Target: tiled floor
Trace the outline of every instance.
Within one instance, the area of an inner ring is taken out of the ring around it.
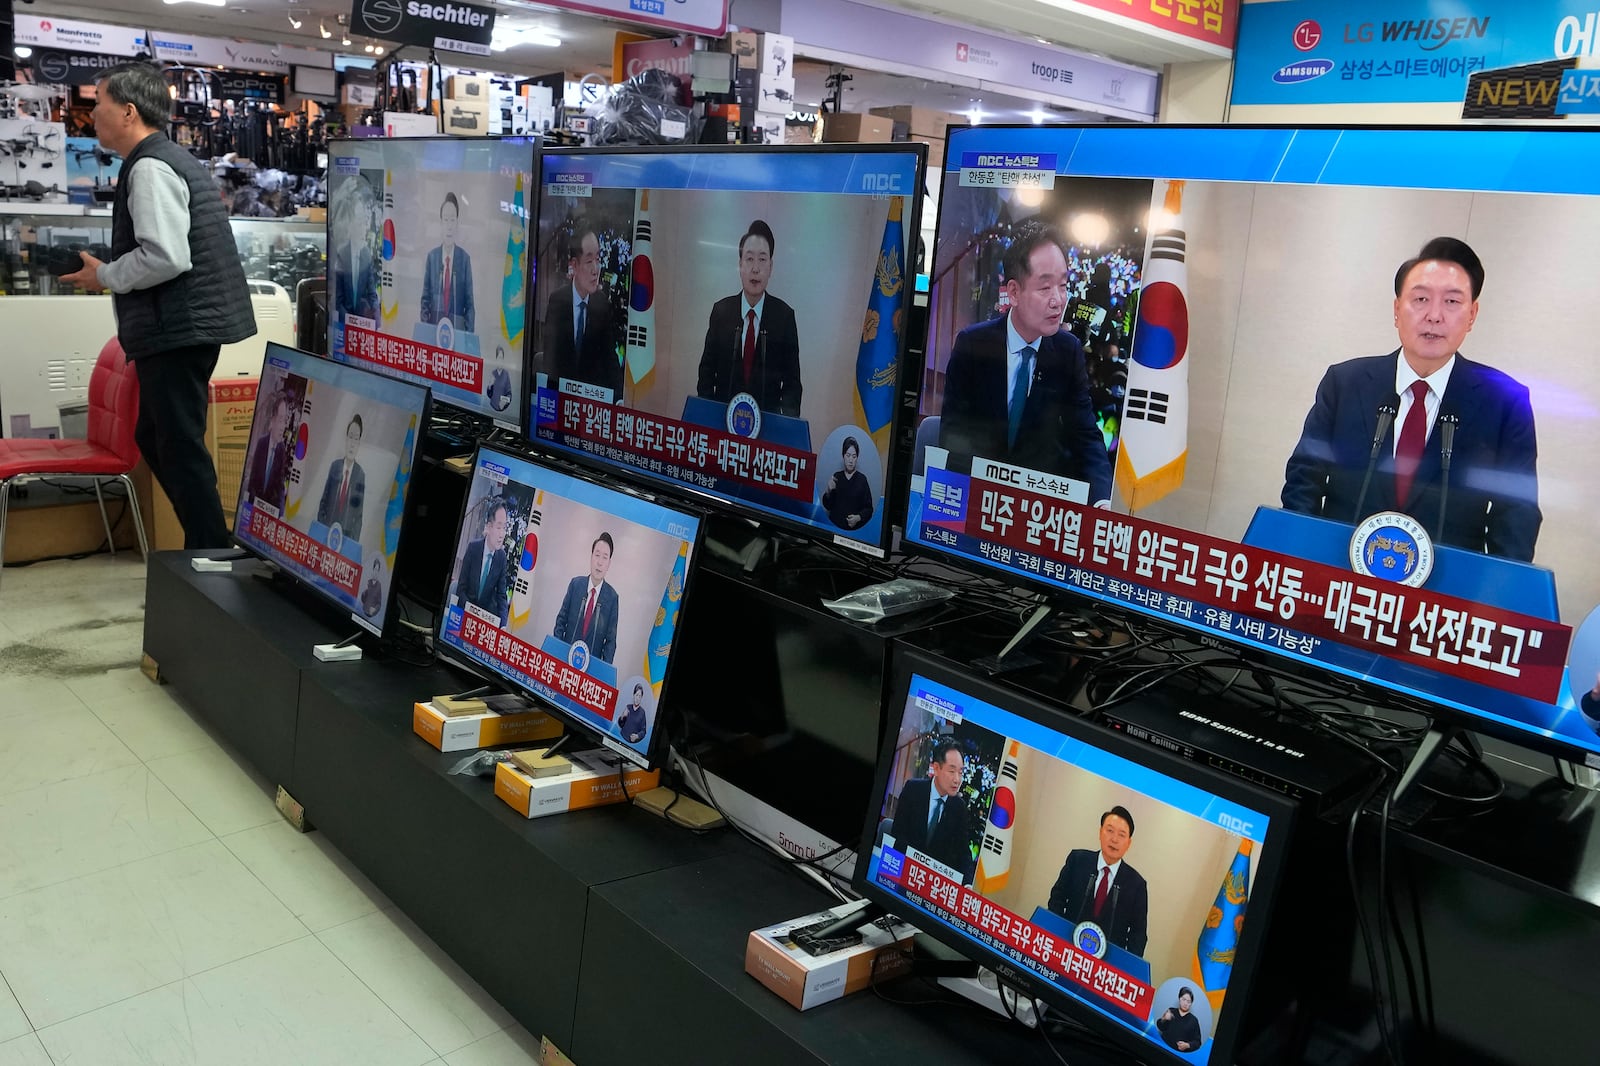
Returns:
[[[318,834],[300,835],[278,817],[268,786],[171,698],[137,671],[143,624],[143,568],[136,554],[5,569],[0,589],[0,1066],[314,1066],[518,1066],[538,1062],[538,1044]]]

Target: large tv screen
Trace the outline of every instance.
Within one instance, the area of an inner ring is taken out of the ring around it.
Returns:
[[[429,390],[356,367],[336,365],[307,352],[268,342],[238,496],[234,538],[242,546],[272,562],[344,610],[359,626],[381,635],[389,621],[394,570],[417,450],[429,416]]]
[[[1600,752],[1600,625],[1593,617],[1600,590],[1589,530],[1600,484],[1583,473],[1600,397],[1600,363],[1590,357],[1600,313],[1586,286],[1600,264],[1600,134],[1581,129],[1155,128],[978,128],[951,132],[946,155],[906,542],[1050,588],[1083,594],[1470,714],[1476,727],[1562,751]]]
[[[896,683],[857,869],[857,886],[866,895],[1000,974],[1017,989],[1086,1021],[1148,1062],[1231,1063],[1289,834],[1290,806],[1284,799],[958,673],[928,656],[897,652]]]
[[[655,759],[662,709],[685,595],[701,528],[698,516],[485,445],[476,453],[464,513],[453,552],[438,637],[441,653],[478,673],[496,677],[539,698],[572,723],[633,762],[649,766]]]
[[[525,302],[530,281],[527,249],[537,148],[536,138],[439,138],[334,141],[330,146],[328,250],[330,357],[432,387],[438,401],[520,432],[526,404],[523,394],[528,323]]]
[[[883,547],[891,524],[884,505],[911,293],[925,148],[921,145],[841,146],[834,148],[547,150],[541,164],[532,424],[539,440],[580,457],[706,494],[758,518],[833,537],[850,546]]]

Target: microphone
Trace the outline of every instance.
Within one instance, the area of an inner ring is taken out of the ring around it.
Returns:
[[[1351,519],[1352,523],[1358,523],[1363,515],[1363,507],[1384,440],[1392,427],[1398,411],[1399,398],[1397,393],[1392,393],[1377,409],[1377,421],[1361,486]]]
[[[1110,891],[1108,902],[1109,906],[1102,925],[1109,940],[1113,936],[1114,920],[1121,886],[1113,881]]]
[[[1090,875],[1085,894],[1078,910],[1078,915],[1076,921],[1080,922],[1084,920],[1084,916],[1092,905],[1096,884],[1098,880],[1098,871]]]
[[[1453,455],[1455,434],[1460,424],[1460,417],[1453,413],[1441,413],[1438,419],[1441,464],[1439,514],[1435,538],[1442,544],[1444,539],[1449,482],[1449,476]]]

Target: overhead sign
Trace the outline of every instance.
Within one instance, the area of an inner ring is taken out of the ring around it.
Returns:
[[[35,46],[30,62],[37,81],[44,84],[73,86],[92,85],[111,67],[127,61],[125,56],[108,55],[61,50],[54,48]]]
[[[867,68],[884,61],[980,81],[984,88],[1052,97],[1079,106],[1130,116],[1154,116],[1158,102],[1158,79],[1155,72],[1097,59],[1053,47],[990,35],[968,28],[841,0],[808,0],[783,7],[780,32],[793,37],[802,53],[807,47],[855,56]]]
[[[411,44],[483,56],[489,55],[495,15],[494,8],[451,0],[354,0],[351,18],[351,32],[403,44]]]
[[[171,33],[157,30],[154,36],[154,53],[157,59],[200,66],[219,66],[237,70],[288,75],[292,64],[332,68],[332,53],[319,50]]]
[[[727,31],[728,0],[543,0],[550,6],[587,12],[638,24],[717,37],[723,36]]]
[[[1426,0],[1401,4],[1392,0],[1282,0],[1244,5],[1240,16],[1232,104],[1465,103],[1479,91],[1471,86],[1493,84],[1511,68],[1575,58],[1593,66],[1600,55],[1600,0]]]
[[[1118,19],[1171,32],[1187,38],[1232,49],[1238,31],[1240,0],[1076,0],[1077,4],[1116,15]]]
[[[142,31],[126,27],[106,25],[61,18],[32,16],[18,13],[15,17],[13,31],[16,44],[113,55],[123,58],[130,58],[145,48]]]

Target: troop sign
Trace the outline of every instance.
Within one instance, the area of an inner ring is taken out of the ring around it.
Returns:
[[[495,13],[492,8],[450,0],[441,3],[428,0],[354,0],[351,21],[352,32],[404,44],[412,44],[480,55],[489,55]]]

